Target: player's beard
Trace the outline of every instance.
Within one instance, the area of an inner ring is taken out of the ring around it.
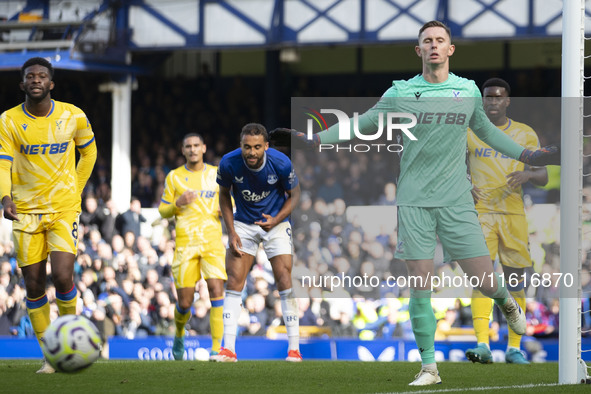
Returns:
[[[199,165],[201,161],[200,159],[193,159],[191,158],[187,160],[188,163],[191,167]]]
[[[248,157],[243,157],[244,161],[248,167],[252,169],[256,169],[260,168],[263,162],[263,157],[259,157],[254,164],[251,164]]]
[[[48,87],[42,87],[41,89],[41,93],[39,94],[33,95],[30,91],[31,88],[25,89],[25,93],[28,99],[33,102],[37,103],[42,101],[47,97],[50,92],[50,88]]]

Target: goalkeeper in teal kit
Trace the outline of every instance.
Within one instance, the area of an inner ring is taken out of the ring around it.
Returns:
[[[417,124],[402,135],[404,149],[401,159],[397,193],[398,217],[398,240],[396,257],[405,260],[409,276],[422,279],[408,282],[412,285],[409,309],[414,336],[422,359],[422,368],[410,385],[427,385],[441,383],[435,360],[434,338],[436,321],[431,305],[431,281],[434,271],[433,259],[437,235],[448,253],[459,263],[467,277],[475,279],[472,283],[485,295],[493,299],[500,308],[515,333],[524,333],[526,326],[524,314],[494,271],[471,194],[471,184],[467,178],[465,160],[467,141],[467,127],[471,128],[481,140],[500,153],[534,166],[560,163],[560,152],[556,146],[533,151],[525,149],[514,142],[489,121],[483,109],[480,91],[473,81],[459,77],[449,72],[449,58],[455,50],[448,27],[440,22],[431,20],[419,30],[419,42],[415,49],[423,64],[422,74],[406,81],[395,81],[374,107],[359,117],[359,131],[366,135],[374,134],[382,124],[379,118],[386,119],[385,113],[415,114]],[[275,129],[270,134],[269,139],[273,144],[316,149],[323,144],[332,144],[344,141],[336,125],[309,138],[302,132],[289,129]],[[345,140],[354,138],[353,129]]]

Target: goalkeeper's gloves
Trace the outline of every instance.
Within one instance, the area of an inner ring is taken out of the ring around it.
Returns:
[[[298,149],[314,149],[320,145],[320,137],[316,134],[312,134],[312,139],[308,139],[306,134],[293,129],[283,128],[277,128],[269,131],[269,142],[276,146],[283,146]]]
[[[524,149],[519,158],[519,162],[520,161],[531,166],[560,165],[560,146],[556,145],[550,145],[535,151]]]

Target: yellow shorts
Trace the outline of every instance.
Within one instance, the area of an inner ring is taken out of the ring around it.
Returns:
[[[479,213],[479,219],[491,257],[494,261],[498,255],[501,264],[514,268],[524,268],[533,266],[529,250],[529,242],[528,227],[525,215],[485,213]]]
[[[22,267],[38,263],[46,259],[49,253],[54,251],[67,252],[76,255],[77,251],[79,216],[79,212],[71,211],[67,212],[42,214],[18,214],[18,221],[12,221],[13,231],[13,235],[18,265]]]
[[[222,243],[213,247],[193,246],[176,247],[172,270],[176,288],[194,288],[196,284],[202,277],[205,279],[218,279],[227,280],[227,276],[225,268],[225,249]]]

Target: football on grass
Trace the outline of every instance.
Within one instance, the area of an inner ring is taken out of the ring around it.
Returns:
[[[46,360],[57,370],[61,372],[74,372],[79,371],[88,367],[99,358],[102,343],[99,332],[95,325],[86,317],[74,315],[66,315],[60,317],[53,321],[47,329],[43,338],[41,347]]]

